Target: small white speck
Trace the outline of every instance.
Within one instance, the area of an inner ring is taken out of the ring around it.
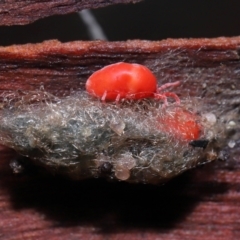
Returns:
[[[204,114],[203,115],[203,116],[210,126],[213,126],[217,121],[217,120],[216,116],[212,113],[206,113]]]
[[[125,125],[125,123],[124,122],[120,120],[121,121],[115,122],[111,122],[109,125],[112,130],[117,134],[120,136],[124,133]]]
[[[236,122],[234,121],[229,121],[228,124],[229,127],[235,127],[236,126]]]
[[[235,144],[236,144],[234,140],[230,140],[228,143],[228,145],[230,148],[234,148]]]

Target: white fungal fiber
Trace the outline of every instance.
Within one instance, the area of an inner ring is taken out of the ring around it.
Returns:
[[[125,101],[118,103],[105,103],[92,98],[85,93],[77,93],[65,98],[60,99],[41,91],[24,93],[14,97],[15,101],[9,101],[11,95],[5,96],[0,114],[0,137],[1,143],[16,150],[20,154],[28,157],[34,162],[43,166],[52,172],[67,175],[74,179],[80,179],[92,177],[102,177],[133,182],[156,183],[164,182],[188,169],[192,168],[200,164],[216,159],[220,142],[216,140],[223,133],[219,129],[219,123],[212,124],[212,116],[208,124],[209,115],[196,114],[197,121],[202,128],[199,139],[192,141],[185,139],[178,139],[175,133],[177,129],[169,130],[163,124],[163,119],[173,116],[175,112],[181,110],[189,112],[189,100],[181,105],[171,104],[166,108],[162,108],[161,103],[155,100]],[[208,157],[210,152],[215,152],[216,158]],[[178,122],[177,130],[185,128]]]

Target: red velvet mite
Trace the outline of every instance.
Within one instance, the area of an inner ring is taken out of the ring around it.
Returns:
[[[175,137],[177,139],[187,141],[191,141],[199,139],[201,132],[201,126],[198,122],[197,120],[197,116],[195,114],[183,109],[177,109],[176,111],[172,112],[171,113],[164,116],[159,120],[161,123],[161,127],[159,127],[160,130],[164,132],[169,133]]]
[[[88,79],[86,83],[86,89],[88,93],[104,101],[118,101],[121,99],[134,99],[136,100],[146,98],[152,98],[160,99],[164,100],[164,104],[167,105],[167,97],[171,97],[175,99],[177,103],[181,103],[178,97],[175,93],[168,92],[160,93],[160,91],[173,86],[177,86],[181,83],[179,81],[165,84],[158,88],[157,83],[157,79],[150,70],[146,67],[142,65],[134,63],[133,64],[121,62],[109,65],[93,73]]]

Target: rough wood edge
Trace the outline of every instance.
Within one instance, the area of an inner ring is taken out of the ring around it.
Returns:
[[[96,8],[105,7],[109,5],[123,3],[125,4],[130,3],[136,3],[142,0],[119,0],[101,1],[93,0],[85,1],[81,0],[77,1],[66,0],[54,1],[53,0],[47,1],[42,1],[38,0],[32,1],[20,1],[13,0],[9,1],[3,1],[0,5],[0,26],[6,25],[10,26],[11,25],[22,25],[31,23],[41,18],[53,15],[61,15],[80,11],[84,9],[92,9]]]

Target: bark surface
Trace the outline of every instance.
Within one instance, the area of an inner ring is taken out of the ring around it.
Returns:
[[[71,13],[80,11],[84,9],[91,9],[103,7],[114,4],[123,3],[135,3],[141,0],[110,0],[106,1],[102,0],[101,1],[95,0],[85,1],[87,0],[62,0],[58,1],[50,0],[52,1],[31,0],[25,1],[23,0],[19,1],[13,0],[8,1],[0,1],[0,25],[22,25],[30,23],[42,18],[53,15],[59,15]]]

